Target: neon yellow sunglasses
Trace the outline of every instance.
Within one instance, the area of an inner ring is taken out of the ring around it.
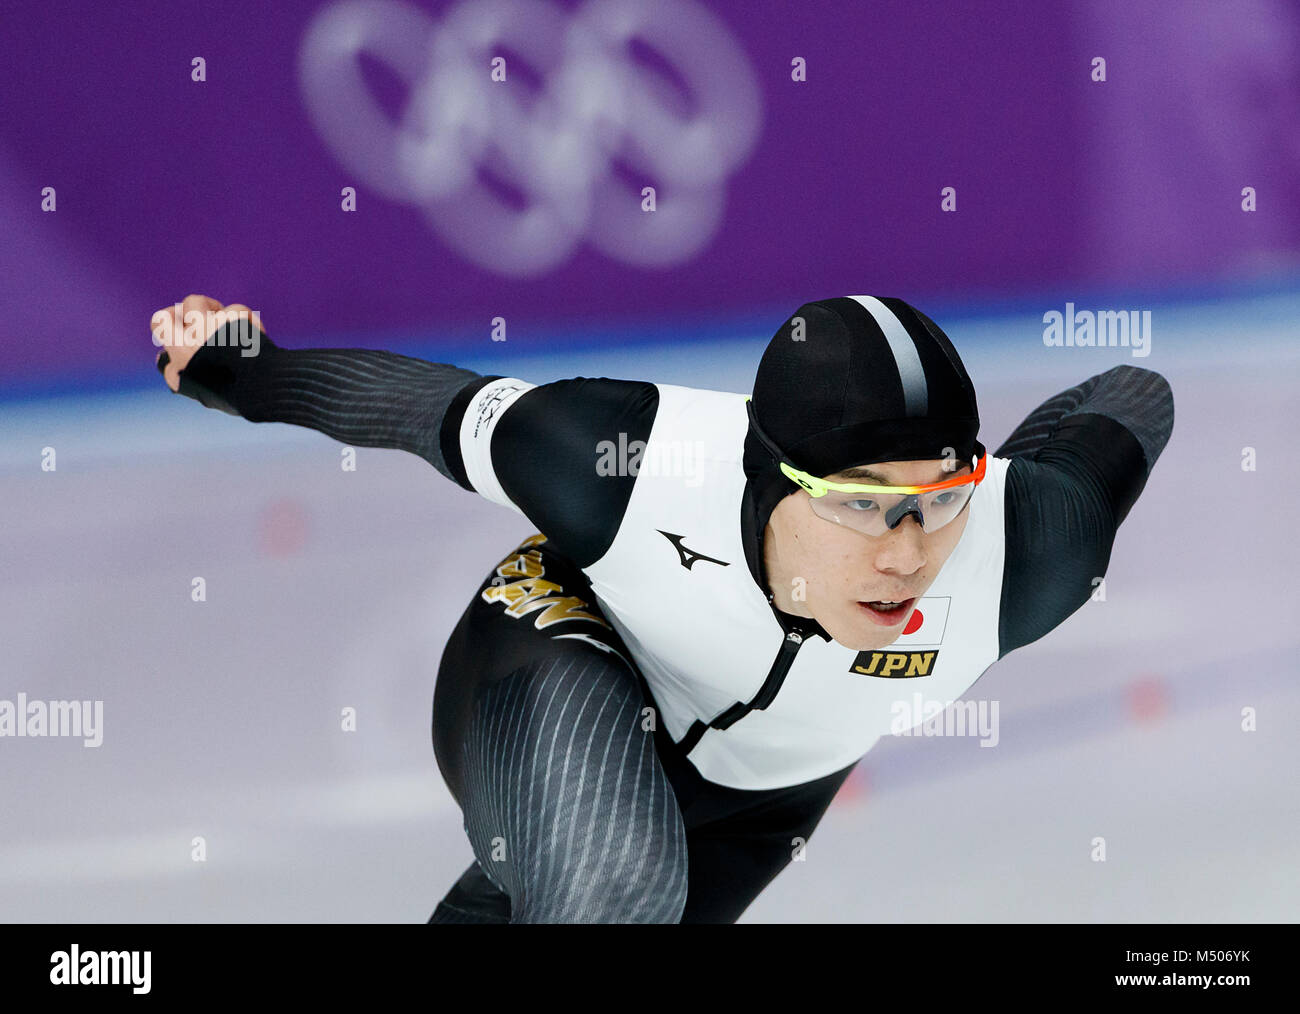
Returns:
[[[973,460],[971,473],[935,483],[898,486],[856,483],[837,483],[810,474],[794,466],[758,425],[751,399],[747,395],[746,405],[751,427],[760,441],[777,462],[784,475],[809,493],[812,509],[819,517],[873,536],[880,535],[897,527],[908,514],[915,514],[924,531],[929,534],[956,519],[972,498],[975,490],[986,474],[987,454],[979,455]]]

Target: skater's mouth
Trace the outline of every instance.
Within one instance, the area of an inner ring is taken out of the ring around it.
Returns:
[[[885,626],[895,626],[904,622],[910,613],[916,600],[912,597],[907,599],[894,601],[877,600],[869,601],[858,601],[859,608],[877,624]]]

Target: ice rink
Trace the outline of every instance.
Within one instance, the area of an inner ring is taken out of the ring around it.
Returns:
[[[428,729],[435,674],[444,640],[487,570],[534,529],[523,519],[452,485],[420,459],[394,451],[358,449],[355,473],[340,469],[340,445],[319,434],[278,424],[256,426],[170,395],[155,374],[153,387],[93,396],[0,403],[0,459],[6,520],[0,535],[0,698],[103,700],[103,745],[92,749],[72,739],[0,739],[0,919],[7,921],[185,921],[423,922],[472,857],[458,811],[435,767]],[[1174,436],[1116,541],[1105,592],[1052,634],[991,667],[967,696],[1000,703],[1000,743],[990,750],[971,737],[883,740],[859,765],[806,850],[749,909],[742,922],[1293,921],[1300,917],[1300,706],[1297,605],[1299,472],[1289,458],[1300,424],[1300,296],[1263,295],[1245,300],[1154,305],[1152,355],[1135,359],[1127,349],[1044,348],[1040,309],[996,316],[937,317],[961,352],[979,392],[983,441],[992,451],[1023,416],[1055,392],[1123,362],[1161,371],[1177,401]],[[691,338],[536,358],[493,346],[456,364],[538,382],[574,375],[623,377],[746,392],[771,329],[746,341]],[[140,344],[142,385],[153,368],[147,336]],[[340,711],[356,708],[357,732],[340,732]],[[193,577],[205,578],[207,601],[190,601]],[[1255,709],[1257,731],[1242,731],[1243,708]],[[40,468],[45,447],[56,451],[56,471]],[[1256,471],[1242,470],[1245,447],[1255,448]],[[1092,860],[1095,838],[1105,838],[1106,861]],[[197,837],[206,842],[206,862],[191,858]]]

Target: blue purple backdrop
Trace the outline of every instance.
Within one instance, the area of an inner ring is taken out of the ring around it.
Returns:
[[[770,332],[802,300],[857,291],[899,295],[931,308],[1106,290],[1142,292],[1295,278],[1300,253],[1300,6],[1280,0],[1205,3],[1101,2],[732,2],[504,3],[139,2],[10,5],[3,18],[4,93],[0,100],[0,301],[5,306],[4,391],[140,379],[150,311],[193,290],[260,307],[271,335],[302,344],[486,342],[491,318],[504,316],[517,352],[565,341],[627,339],[647,330],[681,340],[731,327]],[[642,212],[639,189],[658,187],[658,210]],[[1257,188],[1259,211],[1242,213],[1241,189]],[[506,56],[507,80],[490,80],[492,56]],[[940,211],[941,188],[956,188],[956,212]],[[356,212],[341,211],[343,187],[356,188]],[[55,187],[57,211],[42,211],[44,187]],[[1092,80],[1093,58],[1106,58],[1106,82]],[[792,81],[793,59],[806,60],[806,82]],[[193,58],[205,60],[206,81],[191,80]]]

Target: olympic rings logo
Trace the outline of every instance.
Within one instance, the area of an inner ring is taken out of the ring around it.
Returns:
[[[299,81],[310,117],[324,142],[347,169],[384,198],[418,206],[439,236],[469,261],[504,275],[537,276],[564,262],[585,241],[613,259],[640,266],[668,266],[688,260],[713,238],[725,208],[725,182],[752,153],[763,116],[759,88],[746,56],[723,22],[693,0],[592,0],[572,13],[543,0],[475,0],[451,8],[440,21],[399,0],[347,0],[323,8],[308,28],[299,52]],[[376,103],[361,74],[360,54],[379,61],[408,88],[404,107],[396,122]],[[668,65],[677,82],[632,55],[634,39]],[[481,180],[481,171],[493,174],[523,199],[509,202]],[[506,82],[492,80],[492,61],[505,50],[526,61],[507,60]],[[660,189],[653,214],[642,210],[641,189],[646,184]]]

